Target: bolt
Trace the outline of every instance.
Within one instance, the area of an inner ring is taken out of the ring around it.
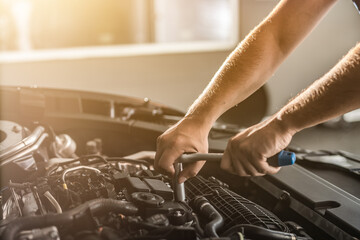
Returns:
[[[290,194],[288,192],[284,191],[283,191],[279,198],[281,201],[285,201],[290,199]]]

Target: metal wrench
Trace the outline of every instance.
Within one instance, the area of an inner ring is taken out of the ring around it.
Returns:
[[[175,201],[185,201],[185,190],[184,183],[178,184],[178,178],[180,173],[183,169],[182,163],[191,163],[204,160],[212,162],[220,162],[223,156],[223,153],[209,153],[205,154],[199,153],[192,153],[188,154],[183,154],[178,158],[174,164],[175,172],[173,180],[173,185],[175,197]],[[296,157],[295,153],[287,151],[282,150],[277,154],[271,157],[267,160],[271,166],[285,166],[292,165],[296,162]]]

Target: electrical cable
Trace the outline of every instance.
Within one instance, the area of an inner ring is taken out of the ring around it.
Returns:
[[[46,191],[44,194],[44,195],[50,202],[54,207],[57,213],[62,213],[62,209],[60,205],[57,201],[49,191]]]
[[[98,169],[92,167],[84,166],[78,166],[76,167],[70,168],[65,170],[63,173],[61,178],[63,183],[63,188],[67,190],[67,186],[65,178],[68,173],[74,171],[84,169],[90,170],[94,171],[98,173],[100,173],[102,172]]]

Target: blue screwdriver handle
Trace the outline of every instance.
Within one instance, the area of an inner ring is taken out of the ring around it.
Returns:
[[[292,165],[295,163],[296,159],[296,154],[293,152],[283,150],[271,157],[267,160],[270,166],[279,167]]]
[[[220,162],[223,156],[223,153],[209,153],[205,154],[199,153],[186,153],[182,155],[177,159],[177,163],[191,163],[193,162],[205,160],[211,162]],[[278,167],[286,166],[294,164],[296,160],[296,156],[295,153],[288,151],[283,150],[271,157],[267,160],[271,166]]]

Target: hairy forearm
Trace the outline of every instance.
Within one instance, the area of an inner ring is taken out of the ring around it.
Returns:
[[[360,107],[360,43],[358,43],[337,65],[321,78],[313,83],[313,84],[283,107],[276,116],[285,128],[294,133],[308,127],[312,126]]]
[[[209,129],[215,120],[224,112],[236,104],[244,100],[264,84],[282,62],[310,31],[329,8],[334,1],[330,0],[283,0],[266,19],[257,26],[239,45],[230,55],[213,78],[205,90],[189,109],[186,118],[198,120],[201,124]]]
[[[272,74],[274,67],[269,65],[274,64],[277,57],[275,52],[273,55],[269,50],[273,45],[265,42],[267,37],[261,31],[257,29],[258,32],[254,33],[246,38],[232,53],[227,59],[215,75],[209,84],[198,98],[189,109],[186,118],[188,118],[200,120],[202,125],[209,129],[219,116],[229,108],[243,100],[258,89],[263,83],[264,79],[268,78]],[[258,71],[254,70],[258,67]]]

